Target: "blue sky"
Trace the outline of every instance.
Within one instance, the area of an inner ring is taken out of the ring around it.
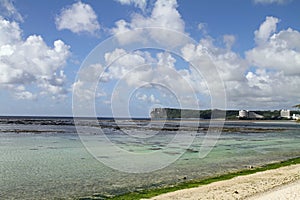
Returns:
[[[94,1],[90,0],[70,1],[0,0],[0,115],[45,115],[72,116],[72,107],[79,106],[83,111],[86,103],[95,103],[95,113],[100,116],[148,116],[149,110],[154,107],[222,108],[235,109],[289,109],[300,101],[299,87],[300,83],[300,14],[298,10],[300,2],[295,0],[228,0],[224,1],[210,0],[110,0]],[[99,56],[99,61],[90,60],[92,49],[110,38],[117,39],[113,47],[93,52]],[[167,45],[178,44],[179,51],[174,52],[163,49],[145,49],[145,44],[149,44],[152,40]],[[184,34],[195,42],[183,41],[177,34],[165,35],[169,32],[153,31],[147,27],[154,27]],[[127,48],[134,44],[142,48],[131,52]],[[80,99],[75,103],[83,105],[71,105],[74,98]],[[96,82],[96,91],[90,86],[91,82]],[[210,60],[204,64],[203,58]],[[136,31],[142,27],[143,31]]]

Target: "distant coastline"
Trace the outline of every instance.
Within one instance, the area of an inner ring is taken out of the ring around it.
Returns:
[[[285,118],[281,116],[281,110],[254,110],[249,113],[253,116],[249,117],[241,117],[239,116],[240,112],[239,110],[223,110],[217,109],[197,110],[189,109],[169,108],[154,108],[150,113],[151,120],[152,119],[215,119],[238,120],[290,120],[287,118]],[[291,111],[291,114],[300,114],[300,111]]]

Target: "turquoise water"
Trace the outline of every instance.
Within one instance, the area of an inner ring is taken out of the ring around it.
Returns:
[[[74,126],[66,124],[58,125],[51,125],[44,123],[18,124],[1,122],[0,127],[0,199],[47,199],[62,198],[69,199],[99,194],[106,196],[119,194],[147,188],[159,187],[193,179],[199,179],[245,168],[250,165],[256,166],[272,162],[300,156],[300,125],[293,123],[253,123],[249,122],[227,123],[224,128],[233,128],[222,133],[214,149],[203,159],[198,158],[198,152],[205,135],[205,131],[191,132],[188,128],[181,131],[187,134],[195,134],[195,140],[183,156],[167,167],[150,173],[126,173],[109,168],[94,158],[85,148],[76,132]],[[127,135],[117,129],[109,128],[111,124],[107,122],[105,131],[110,139],[126,150],[133,152],[142,152],[157,151],[169,142],[173,135],[174,131],[163,131],[148,143],[129,140]],[[153,129],[143,129],[131,127],[127,131],[152,135]],[[248,131],[241,133],[239,128],[250,128]],[[127,125],[128,121],[123,123]]]

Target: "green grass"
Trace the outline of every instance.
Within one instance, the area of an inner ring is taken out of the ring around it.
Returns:
[[[226,174],[201,180],[195,180],[177,184],[177,185],[170,187],[159,188],[128,193],[123,195],[117,196],[111,198],[107,198],[107,199],[116,200],[129,200],[145,198],[150,198],[161,194],[170,192],[178,190],[196,187],[203,185],[206,185],[214,182],[226,180],[231,179],[237,176],[241,176],[245,175],[254,174],[254,173],[278,168],[295,164],[300,164],[300,157],[296,158],[294,158],[289,160],[276,163],[269,164],[256,168],[252,169],[248,169],[236,172]],[[94,199],[103,199],[103,197],[99,197],[95,196],[93,197],[81,198],[82,200],[85,199],[89,200]]]

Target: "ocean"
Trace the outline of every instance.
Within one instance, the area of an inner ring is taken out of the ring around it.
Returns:
[[[71,199],[92,196],[108,197],[135,191],[173,185],[179,182],[205,178],[243,169],[253,166],[258,166],[300,156],[300,124],[288,121],[231,121],[224,124],[223,131],[217,138],[209,153],[203,157],[199,156],[205,140],[208,134],[209,121],[186,120],[160,121],[151,121],[147,119],[98,119],[96,126],[92,119],[80,119],[75,128],[73,118],[13,117],[1,117],[0,125],[0,199]],[[136,163],[130,156],[141,155],[143,159]],[[112,145],[120,150],[116,152],[111,152],[114,148],[109,147]],[[152,153],[158,153],[159,157],[151,157]],[[186,143],[179,140],[189,138]],[[180,135],[179,139],[175,140],[175,135]],[[84,133],[77,132],[84,129]]]

